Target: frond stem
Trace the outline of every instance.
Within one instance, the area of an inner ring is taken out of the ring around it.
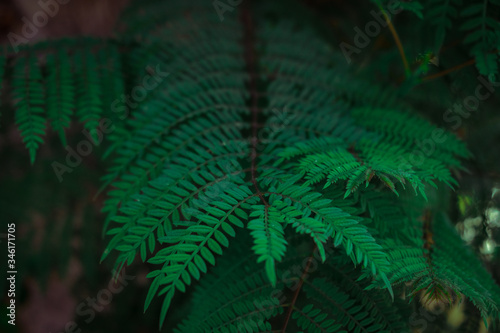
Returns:
[[[295,291],[287,313],[283,327],[281,331],[283,333],[285,333],[288,323],[290,320],[293,310],[294,310],[296,301],[306,278],[312,262],[314,258],[314,254],[317,249],[317,245],[315,245],[313,250],[313,254],[311,254],[308,260],[307,264],[301,277],[298,285],[296,290]]]

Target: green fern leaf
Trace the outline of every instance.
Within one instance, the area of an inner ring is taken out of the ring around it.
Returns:
[[[328,314],[322,313],[320,309],[314,308],[313,304],[308,304],[301,309],[297,309],[291,317],[296,320],[299,327],[310,332],[346,332],[338,330],[342,327],[331,319],[326,319]]]
[[[7,57],[1,54],[0,55],[0,94],[2,94],[3,89],[4,75],[5,69],[7,65]],[[0,105],[2,105],[2,101],[0,98]],[[0,115],[1,117],[1,113]]]
[[[185,223],[178,221],[180,226],[185,225],[186,229],[180,229],[178,233],[168,235],[158,240],[172,245],[157,252],[155,256],[149,259],[150,263],[162,265],[161,272],[156,278],[160,287],[165,285],[158,295],[165,294],[165,299],[160,320],[161,327],[168,307],[176,289],[185,293],[185,286],[191,284],[191,274],[199,277],[200,273],[207,273],[206,261],[211,265],[215,265],[215,258],[209,248],[209,240],[215,240],[221,247],[227,247],[229,243],[227,236],[234,237],[235,233],[233,226],[243,227],[242,222],[235,220],[229,221],[229,217],[237,208],[249,206],[255,199],[250,190],[244,186],[237,187],[231,183],[226,183],[214,188],[223,201],[229,205],[226,211],[222,210],[215,205],[206,203],[211,201],[208,196],[194,204],[200,207],[199,210],[190,212],[198,221],[197,223]]]
[[[257,262],[265,262],[266,272],[269,279],[272,285],[275,286],[276,284],[275,261],[280,261],[284,255],[286,250],[287,242],[285,238],[282,224],[284,224],[284,216],[279,210],[272,206],[257,205],[252,207],[252,211],[249,217],[255,217],[248,222],[247,228],[253,231],[251,233],[255,240],[255,244],[253,248],[254,252],[259,256]]]

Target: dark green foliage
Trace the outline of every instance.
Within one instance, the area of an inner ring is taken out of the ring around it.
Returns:
[[[103,233],[110,238],[100,260],[114,256],[116,269],[140,261],[148,265],[150,284],[143,310],[161,298],[160,326],[167,325],[178,295],[189,294],[191,307],[176,332],[264,332],[288,327],[289,331],[326,332],[404,332],[409,329],[405,301],[423,295],[433,300],[451,300],[462,295],[478,308],[483,318],[499,319],[500,289],[455,232],[439,199],[459,185],[454,176],[465,169],[461,164],[472,155],[454,133],[444,131],[418,115],[411,99],[405,100],[403,94],[425,70],[423,63],[400,89],[353,77],[341,55],[310,19],[284,15],[287,11],[298,13],[306,8],[290,9],[284,1],[256,1],[227,10],[221,19],[211,1],[145,1],[132,3],[121,19],[126,27],[112,43],[88,42],[76,48],[44,49],[48,56],[39,59],[30,52],[13,58],[12,90],[16,107],[16,121],[33,163],[35,152],[44,139],[46,118],[66,145],[65,132],[74,113],[85,129],[92,132],[107,117],[114,127],[106,155],[111,157],[102,187],[108,189],[102,211],[107,215]],[[476,18],[491,2],[462,6],[460,1],[413,3],[402,7],[435,26],[434,48],[439,49],[459,15],[469,17],[462,27],[472,32],[464,41],[475,45],[470,49],[482,74],[496,73],[497,54],[491,54],[497,24],[486,15]],[[125,105],[121,98],[142,86],[146,95]],[[432,137],[433,151],[424,153],[420,146]],[[151,75],[157,84],[148,90],[143,83]]]
[[[435,39],[433,51],[436,53],[440,50],[443,44],[445,38],[448,31],[452,29],[453,25],[453,21],[459,17],[459,6],[461,6],[463,1],[461,0],[449,0],[445,1],[439,0],[429,0],[427,4],[428,9],[425,16],[432,24],[433,28],[435,28]]]
[[[18,54],[7,52],[0,54],[0,83],[5,79],[5,67],[10,65],[13,71],[8,78],[11,81],[6,94],[11,94],[16,111],[16,123],[20,131],[25,145],[29,152],[31,163],[34,163],[36,154],[46,135],[48,124],[59,135],[63,146],[66,146],[66,131],[70,126],[74,114],[92,136],[101,119],[108,117],[112,119],[115,126],[122,126],[122,120],[118,118],[116,112],[111,112],[111,103],[122,93],[124,82],[121,65],[121,57],[115,45],[108,42],[91,39],[77,39],[75,40],[64,40],[38,43],[31,47],[23,46]],[[97,53],[106,58],[106,62],[102,64],[103,68],[99,67]]]
[[[466,20],[461,29],[469,33],[463,42],[473,44],[470,48],[470,54],[476,58],[476,65],[480,73],[484,75],[494,74],[498,75],[498,57],[500,38],[499,34],[500,28],[500,24],[496,18],[490,16],[490,13],[498,13],[500,1],[496,0],[484,0],[480,1],[467,1],[461,14]]]
[[[4,77],[4,73],[7,61],[7,58],[3,55],[0,54],[0,103],[3,101],[1,100],[2,94]]]
[[[499,50],[498,47],[500,39],[498,32],[500,28],[498,20],[499,7],[500,2],[496,0],[476,0],[472,1],[452,0],[428,0],[421,3],[425,3],[426,11],[424,11],[424,21],[430,23],[435,31],[435,39],[432,51],[436,54],[440,51],[447,36],[452,32],[458,30],[464,35],[463,43],[468,46],[470,55],[474,57],[478,71],[483,75],[499,75],[498,64],[499,60],[498,55]],[[462,17],[462,21],[457,19]]]

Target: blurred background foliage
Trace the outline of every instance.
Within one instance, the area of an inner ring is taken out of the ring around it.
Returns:
[[[147,290],[147,267],[136,265],[127,268],[126,274],[133,277],[131,285],[113,297],[113,301],[96,314],[95,319],[77,314],[76,308],[89,297],[95,297],[101,289],[106,288],[111,278],[110,263],[98,263],[105,244],[101,236],[104,218],[100,211],[103,195],[95,197],[108,162],[101,159],[106,141],[91,154],[60,183],[52,170],[51,162],[64,160],[66,153],[61,146],[57,133],[50,133],[40,150],[34,165],[30,166],[28,154],[15,127],[10,104],[2,103],[0,125],[0,210],[4,234],[7,223],[17,223],[17,326],[13,328],[5,322],[5,306],[1,307],[0,331],[36,333],[63,332],[67,322],[75,321],[82,332],[156,332],[159,309],[152,309],[143,315],[142,306]],[[451,197],[443,200],[464,240],[472,246],[496,280],[500,283],[500,169],[500,137],[499,88],[489,98],[481,103],[478,111],[463,119],[456,131],[475,156],[465,164],[469,172],[456,175],[461,186]],[[433,53],[432,26],[425,25],[414,12],[406,11],[392,18],[412,69],[421,66],[427,78],[423,82],[408,86],[407,99],[416,105],[421,114],[441,127],[453,130],[443,117],[445,110],[473,93],[478,84],[476,67],[471,63],[467,48],[456,41],[453,30],[438,54]],[[125,0],[71,0],[31,41],[85,35],[103,37],[112,36],[112,29]],[[358,54],[353,54],[350,66],[355,75],[383,83],[390,87],[399,87],[405,76],[399,54],[389,29],[384,29]],[[373,18],[369,12],[378,8],[371,1],[303,0],[316,12],[328,29],[328,37],[334,47],[344,41],[352,45],[356,27],[362,27]],[[457,304],[436,316],[429,308],[422,313],[427,305],[413,303],[419,319],[425,318],[425,326],[415,322],[415,332],[487,332],[478,315],[468,303]],[[38,8],[35,0],[0,0],[0,43],[7,43],[7,33],[21,29],[23,17],[31,17]],[[74,126],[67,133],[69,146],[74,146],[82,139],[81,128]],[[174,299],[176,306],[182,307],[187,295]],[[461,64],[468,64],[445,74],[442,72]],[[4,292],[6,280],[1,279],[0,288]],[[2,239],[2,254],[6,244]],[[181,318],[170,318],[174,323]],[[489,332],[500,331],[491,327]]]

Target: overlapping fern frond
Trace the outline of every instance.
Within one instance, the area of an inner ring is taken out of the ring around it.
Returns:
[[[435,30],[434,52],[438,53],[442,46],[448,31],[452,29],[454,21],[459,17],[459,8],[462,4],[462,0],[450,0],[446,1],[436,0],[430,0],[426,2],[427,11],[425,16],[432,24],[436,31]]]
[[[7,63],[7,59],[5,55],[0,54],[0,95],[2,94],[4,83],[3,85],[4,78],[4,74]],[[0,104],[2,102],[1,98],[0,100]]]
[[[430,299],[448,303],[454,302],[456,298],[467,297],[480,311],[485,321],[491,313],[498,318],[499,310],[500,289],[486,270],[477,260],[476,256],[464,245],[462,240],[443,215],[439,214],[432,221],[432,230],[425,231],[427,236],[404,241],[386,240],[384,247],[389,253],[391,265],[389,279],[393,285],[400,285],[410,282],[408,293],[412,298],[418,295],[422,298],[426,297]]]
[[[38,67],[37,60],[34,54],[29,55],[29,56],[17,59],[14,69],[13,80],[12,84],[13,90],[13,98],[16,109],[16,121],[27,149],[29,150],[31,162],[34,163],[35,153],[39,146],[43,141],[42,137],[45,133],[46,128],[44,115],[45,107],[45,96],[41,69]]]
[[[64,146],[66,145],[65,131],[70,125],[72,115],[75,109],[75,92],[73,82],[74,78],[71,72],[71,63],[64,51],[61,50],[56,53],[47,56],[47,68],[49,72],[47,76],[47,108],[48,118],[52,127],[59,135]]]
[[[238,264],[234,267],[229,267],[234,263],[235,253],[220,261],[220,266],[215,268],[213,273],[194,290],[192,302],[204,310],[192,314],[176,328],[175,332],[238,331],[259,332],[273,330],[273,323],[282,320],[288,320],[286,328],[293,332],[302,329],[309,332],[323,331],[328,332],[357,331],[380,332],[398,332],[404,330],[406,326],[396,307],[392,305],[388,294],[380,290],[366,290],[369,280],[359,281],[359,270],[355,269],[329,246],[326,264],[331,271],[329,275],[322,271],[309,272],[296,298],[293,293],[301,282],[303,265],[299,263],[305,259],[294,249],[287,253],[279,265],[277,283],[273,286],[268,280],[264,270],[255,261],[254,256],[239,257]],[[246,240],[238,239],[246,244]],[[293,240],[294,246],[299,244]],[[335,272],[333,279],[331,272]]]
[[[468,33],[464,41],[467,44],[471,43],[470,54],[475,57],[477,67],[480,73],[484,75],[498,75],[498,70],[500,38],[498,32],[500,29],[500,22],[498,22],[498,17],[500,1],[496,0],[486,0],[482,1],[468,1],[461,14],[467,20],[460,28]]]

